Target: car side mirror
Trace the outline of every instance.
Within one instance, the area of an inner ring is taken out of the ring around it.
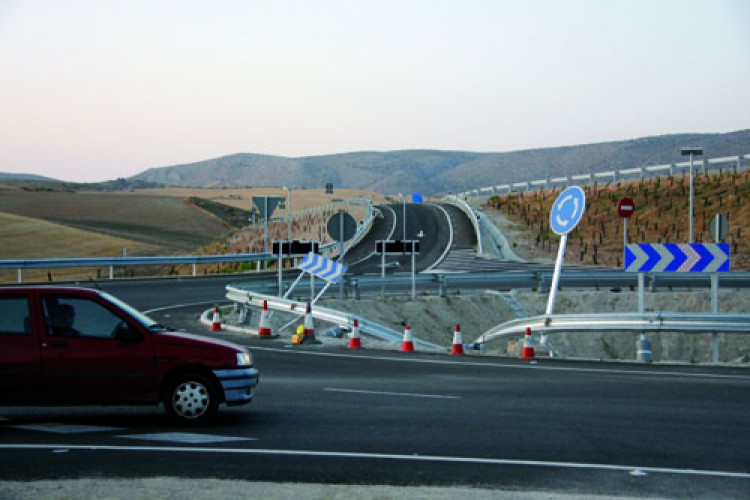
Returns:
[[[129,326],[121,324],[116,329],[114,334],[114,338],[122,342],[131,343],[138,343],[143,340],[142,335],[137,331],[130,328]]]

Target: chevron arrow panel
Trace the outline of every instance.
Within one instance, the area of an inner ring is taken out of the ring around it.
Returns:
[[[684,272],[699,273],[730,272],[729,245],[724,243],[714,244],[694,244],[628,244],[625,249],[625,256],[624,271],[629,272]]]

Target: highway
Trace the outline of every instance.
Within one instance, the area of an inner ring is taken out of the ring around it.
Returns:
[[[0,478],[25,480],[91,477],[206,477],[251,480],[359,484],[463,485],[510,490],[641,496],[704,497],[743,498],[750,489],[750,436],[748,429],[750,374],[744,369],[558,362],[551,360],[522,361],[487,357],[434,355],[289,346],[280,341],[263,341],[225,332],[219,335],[251,347],[262,378],[256,400],[248,407],[222,409],[215,424],[204,428],[174,428],[157,408],[0,408]],[[195,320],[206,304],[223,301],[222,279],[191,279],[171,283],[116,282],[106,288],[141,309],[150,310],[155,320],[198,333],[212,334]]]

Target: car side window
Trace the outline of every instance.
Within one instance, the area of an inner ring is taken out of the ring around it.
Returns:
[[[55,295],[43,298],[43,305],[47,327],[47,334],[53,336],[101,338],[113,338],[116,331],[124,323],[121,318],[100,304],[87,298]]]
[[[29,302],[27,296],[0,296],[0,335],[32,335]]]

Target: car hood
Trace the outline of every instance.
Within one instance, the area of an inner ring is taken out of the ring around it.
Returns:
[[[240,352],[247,350],[236,344],[230,342],[189,333],[164,331],[166,332],[158,331],[160,332],[153,332],[153,338],[156,344],[163,345],[175,345],[216,349],[223,350],[228,348]]]

